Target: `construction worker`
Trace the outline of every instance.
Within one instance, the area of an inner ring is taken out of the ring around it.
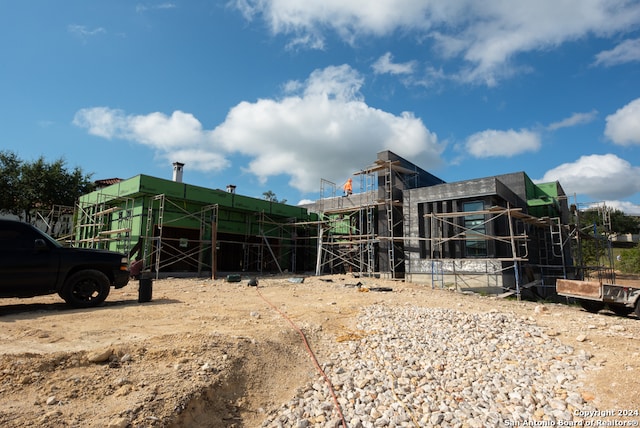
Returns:
[[[352,180],[350,177],[343,186],[344,194],[344,196],[348,196],[352,194]]]

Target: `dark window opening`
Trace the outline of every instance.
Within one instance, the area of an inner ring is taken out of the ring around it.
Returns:
[[[488,253],[487,248],[487,241],[485,237],[486,233],[485,222],[485,215],[479,212],[484,210],[484,203],[481,201],[476,201],[474,202],[467,202],[463,204],[463,211],[473,213],[465,216],[463,220],[466,234],[465,249],[466,257],[475,258],[487,257]]]

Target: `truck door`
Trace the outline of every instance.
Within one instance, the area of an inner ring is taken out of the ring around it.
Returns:
[[[59,255],[56,247],[44,236],[27,224],[16,222],[0,222],[0,296],[7,297],[25,297],[51,293],[55,291],[55,285],[57,280]]]

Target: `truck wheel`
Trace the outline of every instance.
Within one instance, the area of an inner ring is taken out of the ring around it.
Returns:
[[[599,301],[587,300],[581,299],[579,302],[582,308],[587,311],[592,313],[596,313],[603,309],[604,309],[604,303]]]
[[[635,308],[632,308],[620,305],[608,305],[609,309],[619,316],[627,316],[633,312]]]
[[[84,270],[74,274],[68,278],[63,287],[61,294],[62,298],[71,306],[80,308],[84,308],[96,306],[102,303],[108,296],[110,289],[110,282],[107,276],[101,272],[96,270]]]

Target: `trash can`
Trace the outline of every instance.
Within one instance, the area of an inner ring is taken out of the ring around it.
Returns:
[[[141,303],[148,302],[152,300],[152,293],[153,281],[152,277],[150,273],[141,273],[139,280],[139,293],[138,302]]]

